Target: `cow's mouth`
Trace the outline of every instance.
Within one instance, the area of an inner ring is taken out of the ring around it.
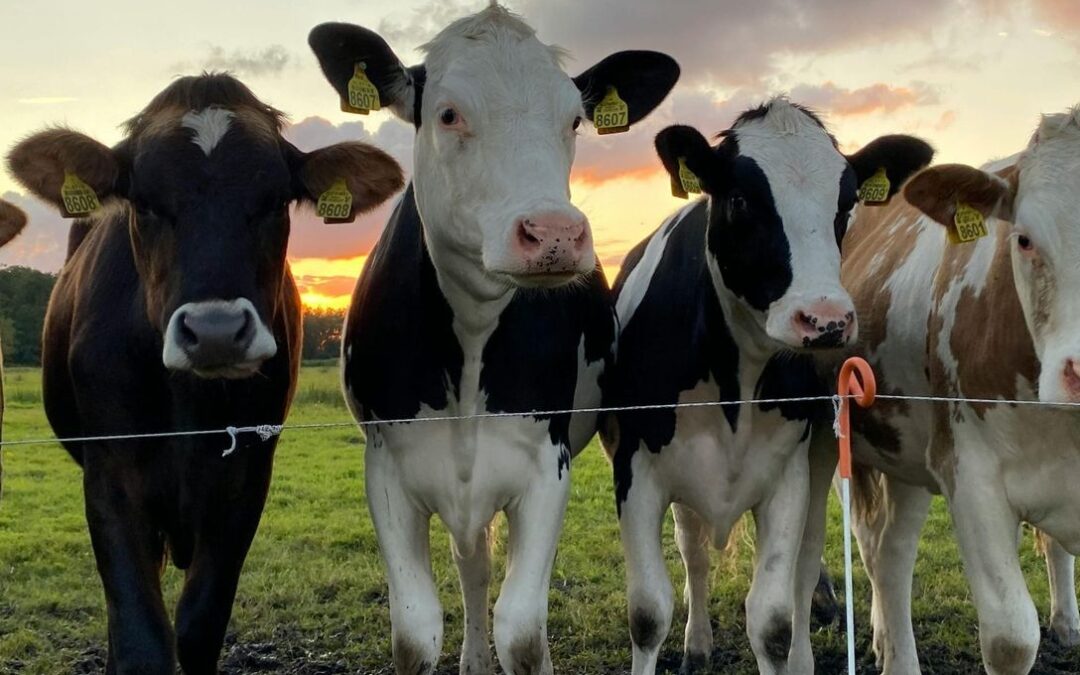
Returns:
[[[258,372],[263,362],[261,361],[252,361],[244,363],[228,364],[217,366],[204,366],[191,368],[191,372],[201,379],[245,379],[253,376]]]
[[[567,285],[584,276],[575,270],[566,272],[553,272],[522,274],[507,274],[501,275],[515,286],[526,288],[556,288]]]

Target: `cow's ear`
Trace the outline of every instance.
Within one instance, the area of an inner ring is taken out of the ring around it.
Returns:
[[[701,133],[695,128],[682,125],[673,125],[662,130],[655,138],[655,147],[662,162],[672,181],[673,191],[680,194],[683,188],[680,173],[680,158],[684,162],[688,170],[697,177],[703,192],[715,195],[721,188],[723,183],[722,160]]]
[[[63,192],[71,189],[73,185],[85,194],[79,183],[93,191],[97,200],[103,200],[119,194],[121,163],[116,151],[85,135],[65,128],[55,128],[34,134],[17,144],[9,153],[7,159],[9,170],[19,182],[35,195],[56,206],[66,215],[82,215],[84,211],[70,211],[66,208]]]
[[[969,166],[957,164],[944,164],[925,169],[912,178],[904,187],[904,199],[941,225],[952,226],[958,203],[963,203],[977,210],[984,216],[1012,220],[1015,195],[1013,185],[1004,178]]]
[[[886,135],[873,140],[856,153],[847,157],[855,172],[860,186],[880,170],[884,170],[889,181],[889,197],[895,195],[909,177],[930,163],[934,154],[933,148],[924,140],[909,135]]]
[[[22,231],[26,224],[27,218],[24,212],[20,209],[5,201],[0,200],[0,247],[2,247]]]
[[[406,68],[383,38],[369,29],[347,23],[323,23],[311,30],[308,41],[319,62],[324,75],[344,102],[349,100],[349,83],[356,73],[358,67],[362,67],[364,75],[378,90],[381,107],[389,107],[401,119],[419,126],[422,92],[427,73],[422,65]]]
[[[404,179],[401,167],[391,156],[373,146],[358,142],[344,142],[319,149],[306,154],[288,144],[289,162],[293,170],[295,198],[299,201],[317,205],[324,195],[328,195],[328,201],[348,204],[344,212],[335,212],[324,217],[341,222],[353,221],[357,215],[374,209],[403,187]],[[348,195],[341,195],[343,189]]]
[[[680,68],[676,61],[668,55],[652,51],[622,51],[610,55],[573,79],[581,93],[587,116],[592,121],[595,108],[613,87],[621,99],[626,102],[628,110],[628,124],[632,125],[646,116],[662,102],[674,86],[680,76]]]

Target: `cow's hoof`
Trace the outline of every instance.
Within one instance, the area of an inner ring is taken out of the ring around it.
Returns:
[[[696,652],[686,652],[684,655],[680,671],[680,675],[693,675],[709,672],[709,655],[704,653]]]

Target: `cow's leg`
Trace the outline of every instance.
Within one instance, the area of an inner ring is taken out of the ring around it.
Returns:
[[[423,675],[433,673],[440,653],[443,634],[442,612],[433,578],[430,557],[430,514],[421,510],[404,491],[388,458],[370,453],[366,457],[366,487],[367,499],[388,580],[393,654],[396,672],[402,675]]]
[[[86,452],[87,464],[84,476],[85,510],[92,544],[107,603],[109,646],[107,673],[121,675],[130,673],[173,675],[175,660],[173,632],[161,597],[160,574],[163,557],[163,542],[139,496],[122,481],[122,472],[109,471],[114,467],[96,467],[97,452]]]
[[[1035,533],[1039,548],[1045,557],[1048,571],[1051,601],[1050,631],[1054,639],[1060,644],[1071,647],[1080,644],[1080,615],[1078,611],[1074,569],[1075,559],[1054,539],[1036,528]]]
[[[655,482],[648,470],[634,470],[632,484],[622,505],[619,521],[627,572],[629,625],[632,644],[632,674],[637,675],[654,673],[660,649],[669,632],[673,610],[673,589],[664,558],[661,542],[662,521],[670,500]],[[639,462],[634,469],[639,468],[645,462]]]
[[[862,558],[872,585],[874,648],[878,663],[886,673],[920,673],[916,644],[912,626],[911,605],[912,583],[920,535],[933,497],[922,487],[909,485],[886,476],[882,477],[884,487],[878,512],[871,521],[857,518],[854,528]]]
[[[809,484],[807,451],[805,446],[798,449],[788,461],[782,475],[763,500],[752,508],[756,526],[756,553],[754,577],[746,600],[747,631],[760,673],[765,674],[785,672],[793,639],[795,575],[806,520]]]
[[[829,489],[837,461],[834,436],[830,427],[815,430],[808,450],[809,490],[807,512],[797,563],[792,647],[789,659],[789,670],[793,673],[812,673],[815,666],[810,641],[810,617],[817,593],[817,588],[824,580],[831,596],[831,589],[821,556],[824,549]],[[836,602],[834,594],[831,601]]]
[[[552,667],[546,631],[550,577],[569,494],[570,476],[569,471],[556,470],[545,465],[524,493],[510,503],[505,510],[508,523],[508,559],[506,576],[494,609],[494,638],[500,665],[510,675],[551,674]]]
[[[994,467],[982,467],[974,460],[966,463],[962,481],[958,480],[949,501],[966,575],[970,584],[979,619],[979,636],[984,665],[990,675],[1020,675],[1028,673],[1034,662],[1040,639],[1038,615],[1027,589],[1017,553],[1019,519],[1008,502]],[[979,447],[965,454],[971,458],[986,454],[985,448]]]
[[[460,663],[460,673],[465,674],[476,674],[492,672],[488,632],[488,590],[490,582],[490,565],[489,534],[488,528],[483,528],[478,536],[472,552],[464,557],[452,540],[451,544],[454,559],[458,569],[463,600],[465,620],[464,639]]]
[[[685,566],[686,576],[684,599],[688,606],[688,617],[685,633],[682,672],[689,673],[707,670],[711,654],[713,639],[709,614],[709,589],[708,578],[710,565],[709,548],[709,533],[705,522],[691,508],[674,503],[672,510],[674,517],[677,543]]]
[[[259,457],[235,458],[249,463],[242,472],[235,472],[233,476],[243,476],[246,482],[239,491],[239,496],[226,501],[203,521],[195,535],[196,544],[176,611],[177,648],[180,664],[187,675],[215,674],[230,617],[243,564],[258,527],[270,482],[272,449],[260,448],[249,453],[262,453]]]

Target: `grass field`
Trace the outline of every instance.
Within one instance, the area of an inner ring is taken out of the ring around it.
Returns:
[[[285,433],[277,450],[274,480],[262,522],[243,575],[221,665],[226,672],[387,673],[390,654],[387,596],[374,535],[363,498],[363,442],[355,427]],[[84,521],[79,469],[57,445],[11,447],[5,452],[4,500],[0,505],[0,673],[91,673],[103,670],[106,637],[103,598]],[[549,633],[557,673],[618,673],[630,668],[622,560],[608,464],[595,445],[575,461],[571,501],[552,580]],[[930,518],[922,544],[915,583],[914,615],[925,673],[979,673],[976,621],[945,511],[938,502]],[[714,554],[712,606],[716,647],[713,657],[716,673],[755,672],[747,640],[741,606],[748,587],[752,550],[743,545],[735,555]],[[38,370],[9,368],[4,440],[47,437],[50,432],[42,414]],[[336,367],[319,365],[304,367],[291,423],[338,422],[350,419],[338,392]],[[433,526],[434,565],[445,613],[446,628],[440,672],[456,672],[462,625],[456,575],[442,526]],[[855,579],[860,672],[875,672],[869,651],[868,584],[860,568]],[[843,633],[826,627],[813,634],[819,673],[842,671]],[[1035,673],[1080,672],[1080,651],[1064,651],[1044,641]],[[1045,568],[1026,542],[1021,553],[1033,596],[1045,621],[1048,608]],[[686,609],[677,601],[673,628],[662,652],[663,669],[678,670]],[[834,573],[841,569],[842,537],[836,504],[832,504],[827,561]],[[683,577],[668,520],[664,541],[675,587],[681,590]],[[163,582],[171,605],[177,596],[181,574],[169,568]],[[504,550],[497,544],[494,580],[502,579]]]

